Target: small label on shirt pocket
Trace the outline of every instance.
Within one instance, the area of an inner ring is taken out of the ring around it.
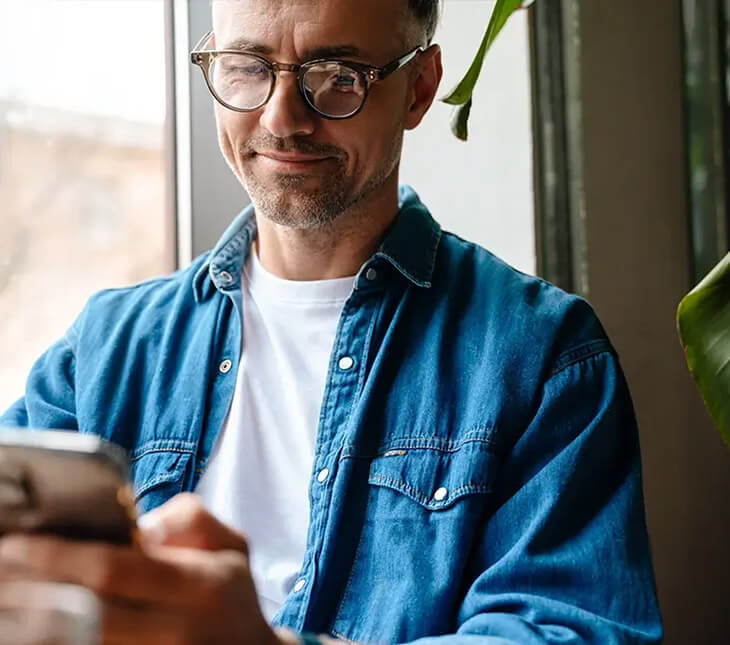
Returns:
[[[416,447],[403,446],[390,446],[372,460],[368,480],[371,485],[389,488],[399,492],[429,510],[445,510],[466,496],[489,492],[493,470],[490,464],[493,457],[485,440],[470,439],[455,444],[447,443],[439,445],[437,441],[425,441]]]
[[[184,476],[192,457],[191,453],[166,451],[151,451],[142,454],[131,461],[130,470],[138,512],[142,514],[160,505],[182,491]]]

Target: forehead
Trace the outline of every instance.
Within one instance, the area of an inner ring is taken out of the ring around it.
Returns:
[[[275,56],[306,58],[308,52],[324,48],[348,45],[357,48],[364,57],[379,57],[393,53],[397,54],[409,38],[413,25],[405,0],[213,0],[213,28],[216,35],[216,47],[223,48],[242,39],[265,47]]]

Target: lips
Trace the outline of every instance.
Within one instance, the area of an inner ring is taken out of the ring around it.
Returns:
[[[285,163],[311,163],[325,160],[329,157],[314,156],[297,153],[269,152],[258,152],[259,155],[273,160]]]
[[[318,156],[309,154],[274,151],[271,152],[266,151],[256,153],[255,158],[258,159],[258,163],[263,171],[277,174],[308,176],[313,175],[321,175],[331,168],[329,162],[333,161],[333,157],[327,156]]]

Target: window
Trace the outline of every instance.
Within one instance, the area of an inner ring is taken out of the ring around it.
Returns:
[[[166,84],[164,0],[107,0],[100,2],[77,0],[26,0],[0,3],[0,39],[9,55],[0,72],[0,225],[0,311],[4,320],[0,341],[0,409],[5,409],[22,394],[24,381],[30,367],[47,346],[63,335],[94,290],[133,283],[174,268],[174,243],[166,199],[167,182],[165,136]]]

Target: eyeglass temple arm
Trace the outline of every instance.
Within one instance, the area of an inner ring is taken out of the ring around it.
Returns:
[[[193,49],[191,53],[202,52],[203,45],[209,40],[213,33],[213,31],[209,31],[202,37]]]
[[[378,80],[382,80],[393,73],[397,71],[406,65],[418,55],[424,51],[424,48],[420,46],[406,54],[402,57],[377,70]]]

